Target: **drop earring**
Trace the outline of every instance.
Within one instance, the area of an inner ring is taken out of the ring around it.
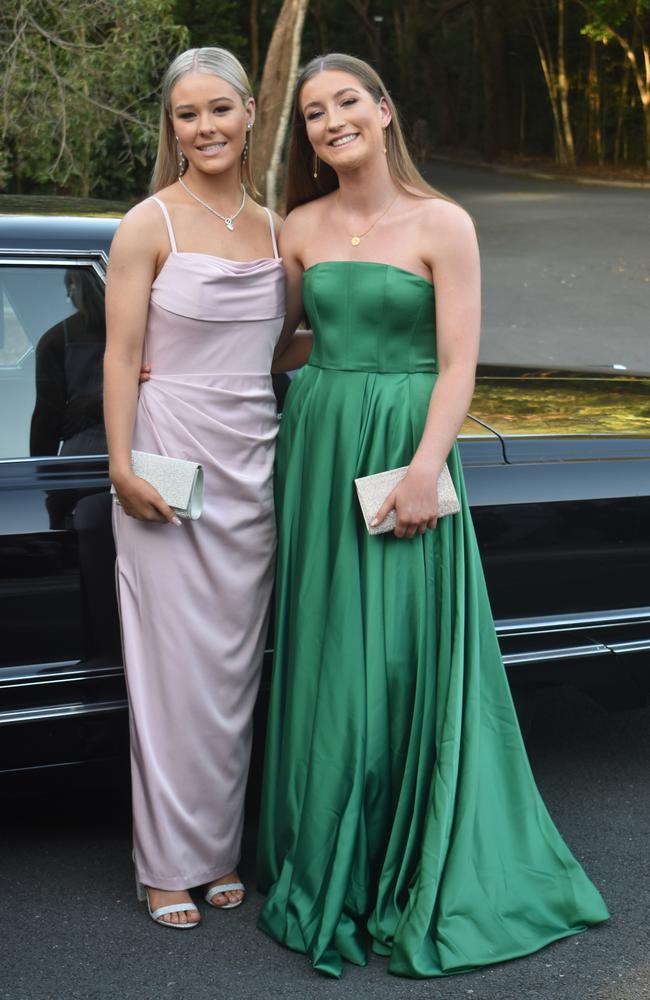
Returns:
[[[317,154],[314,154],[313,169],[313,178],[316,179],[318,178],[320,162]]]
[[[182,151],[178,137],[176,136],[178,163],[178,177],[180,178],[186,170],[187,164],[187,160]]]
[[[242,153],[242,164],[245,164],[248,158],[249,150],[249,145],[248,138],[246,135],[244,145]],[[246,127],[247,131],[250,131],[253,125],[249,122]]]

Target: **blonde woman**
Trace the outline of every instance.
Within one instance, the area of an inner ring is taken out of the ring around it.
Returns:
[[[255,202],[250,166],[255,107],[246,73],[233,55],[219,48],[186,51],[175,59],[163,79],[159,148],[150,197],[128,213],[118,229],[111,252],[107,292],[107,346],[105,360],[105,419],[109,442],[110,472],[120,503],[114,514],[119,598],[130,709],[135,867],[141,895],[155,921],[174,930],[196,927],[202,918],[189,889],[200,885],[210,906],[224,910],[241,904],[245,890],[237,875],[251,737],[251,717],[257,691],[272,580],[275,543],[272,476],[277,420],[270,368],[285,313],[285,277],[275,244],[278,219]],[[131,472],[130,448],[201,462],[205,471],[205,506],[199,521],[179,521],[154,488]],[[138,393],[138,377],[143,355],[154,371]]]
[[[276,652],[268,732],[258,864],[260,887],[269,894],[260,916],[260,927],[285,946],[308,955],[316,970],[340,977],[344,959],[363,966],[369,944],[395,974],[419,978],[443,975],[517,957],[606,919],[607,908],[554,827],[533,782],[501,661],[455,444],[472,397],[480,327],[479,260],[474,226],[464,211],[425,184],[407,154],[393,101],[370,66],[346,55],[330,55],[310,61],[298,84],[289,162],[288,209],[281,244],[288,280],[288,328],[306,311],[315,335],[309,361],[292,383],[283,413],[276,470],[278,526]],[[408,465],[407,475],[377,512],[377,523],[396,510],[395,533],[369,537],[356,500],[353,479]],[[446,460],[461,502],[461,513],[438,520],[436,483]],[[294,366],[305,361],[310,339],[286,337],[277,364]]]

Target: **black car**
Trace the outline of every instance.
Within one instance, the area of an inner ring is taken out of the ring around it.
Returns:
[[[105,438],[101,414],[101,360],[104,342],[103,299],[108,253],[116,218],[6,217],[0,219],[0,614],[0,775],[6,788],[21,789],[28,775],[73,777],[124,773],[128,724],[114,581],[114,553]],[[480,367],[471,414],[461,431],[460,448],[473,515],[505,663],[515,692],[570,679],[611,704],[640,704],[650,696],[650,375]]]

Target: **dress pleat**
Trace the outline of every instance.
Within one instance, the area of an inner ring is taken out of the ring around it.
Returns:
[[[316,970],[339,977],[343,960],[364,965],[368,946],[388,959],[389,972],[419,978],[450,974],[521,956],[608,918],[602,899],[558,833],[538,793],[526,755],[499,650],[456,447],[447,460],[461,503],[461,514],[440,519],[437,529],[410,540],[367,535],[354,492],[353,479],[408,464],[423,432],[436,375],[433,289],[423,278],[387,265],[332,261],[305,271],[304,295],[316,342],[309,363],[293,381],[283,413],[276,469],[276,501],[279,533],[275,651],[258,856],[259,885],[268,894],[258,925],[285,946],[308,955]]]
[[[269,367],[285,313],[285,277],[279,258],[239,263],[200,253],[178,253],[165,207],[172,251],[153,285],[145,339],[145,357],[152,367],[151,380],[141,386],[133,438],[133,448],[202,463],[205,477],[205,501],[201,519],[177,526],[136,520],[114,507],[118,588],[131,725],[134,855],[138,879],[147,885],[172,891],[205,883],[232,872],[239,861],[245,787],[250,759],[252,715],[259,683],[274,568],[275,528],[272,474],[278,421]]]

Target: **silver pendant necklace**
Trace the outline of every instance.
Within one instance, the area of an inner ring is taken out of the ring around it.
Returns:
[[[244,207],[246,198],[246,192],[243,184],[241,185],[242,195],[242,200],[238,209],[230,216],[224,216],[205,202],[188,187],[181,177],[178,178],[180,184],[191,197],[223,222],[228,230],[232,232],[235,228],[234,221],[242,211]]]

